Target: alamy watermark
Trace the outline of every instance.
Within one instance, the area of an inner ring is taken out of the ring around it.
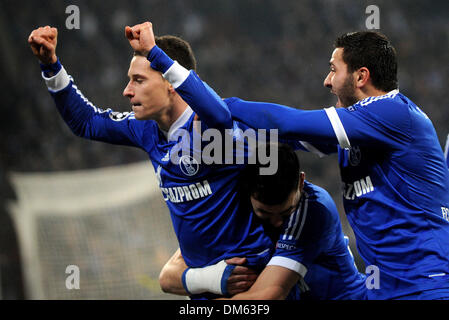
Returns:
[[[374,265],[370,265],[365,268],[365,273],[366,277],[365,281],[365,285],[368,290],[376,289],[380,289],[380,271],[378,266]],[[351,249],[349,243],[349,237],[345,236],[344,238],[345,238],[347,244],[347,248],[352,258],[353,259],[355,258],[354,257]]]
[[[66,18],[65,24],[67,29],[71,30],[74,29],[80,29],[80,10],[78,6],[76,5],[70,5],[66,7],[65,13],[70,15]]]
[[[370,290],[375,289],[380,289],[380,272],[378,267],[374,265],[370,265],[366,267],[365,271],[366,277],[367,275],[365,282],[366,288]]]
[[[378,6],[376,5],[370,5],[366,7],[365,13],[369,15],[366,19],[365,21],[365,25],[367,29],[380,29],[380,10]]]
[[[272,175],[276,173],[278,168],[278,151],[277,147],[278,139],[278,129],[273,129],[269,130],[261,129],[256,130],[249,128],[244,131],[240,128],[226,129],[220,130],[213,128],[208,128],[202,132],[201,125],[201,121],[195,121],[194,126],[193,135],[190,130],[180,129],[176,130],[170,137],[170,141],[177,141],[174,147],[163,157],[162,161],[170,161],[176,165],[180,165],[184,173],[188,175],[192,175],[198,165],[203,164],[207,165],[218,164],[261,164],[259,173],[262,175]]]
[[[65,285],[68,290],[76,289],[80,289],[80,270],[78,266],[74,265],[68,265],[66,268],[65,273],[70,275],[66,277]]]

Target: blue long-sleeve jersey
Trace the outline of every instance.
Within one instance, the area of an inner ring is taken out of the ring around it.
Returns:
[[[347,108],[306,111],[275,104],[244,101],[237,98],[225,100],[234,120],[243,122],[252,128],[277,129],[280,139],[308,141],[302,146],[319,154],[338,152],[343,191],[343,198],[346,214],[356,236],[358,250],[367,265],[376,266],[380,272],[380,289],[369,290],[369,298],[376,299],[397,298],[428,290],[449,287],[449,171],[433,125],[425,113],[396,89],[384,95],[367,98]],[[202,87],[190,85],[201,81],[194,71],[183,72],[168,58],[158,58],[155,67],[169,79],[177,79],[176,89],[183,98],[196,99],[197,107],[212,111],[221,109],[224,102],[220,99],[207,99],[207,93]]]
[[[236,164],[230,165],[212,164],[206,165],[192,156],[184,155],[175,164],[171,159],[176,147],[177,152],[184,143],[190,143],[190,149],[195,150],[192,144],[194,140],[194,122],[195,112],[189,107],[170,129],[170,135],[177,138],[173,140],[166,137],[153,120],[136,120],[132,112],[115,112],[110,109],[103,109],[95,106],[83,96],[63,67],[58,63],[55,76],[45,77],[45,68],[43,75],[50,92],[63,119],[75,134],[84,138],[140,148],[147,153],[155,170],[163,197],[169,209],[175,233],[178,239],[182,254],[189,267],[200,267],[213,264],[223,259],[237,256],[248,257],[249,265],[260,269],[269,261],[274,246],[269,237],[264,234],[263,228],[253,215],[248,200],[241,198],[240,185],[240,176],[245,164]],[[231,126],[244,132],[248,127],[231,119],[226,104],[222,120],[211,125],[224,128]],[[191,139],[185,141],[183,132],[187,132]],[[240,139],[238,133],[232,138]],[[206,119],[207,115],[201,115],[201,119]]]

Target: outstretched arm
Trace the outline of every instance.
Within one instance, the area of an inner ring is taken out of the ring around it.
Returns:
[[[403,148],[412,138],[410,133],[409,112],[407,106],[394,100],[399,91],[395,90],[389,93],[347,108],[339,108],[331,107],[319,110],[301,110],[276,104],[269,103],[247,102],[244,108],[236,104],[228,106],[192,71],[188,72],[182,67],[174,62],[148,38],[154,37],[151,23],[147,22],[132,28],[132,32],[127,28],[127,35],[133,48],[148,54],[148,59],[152,62],[151,67],[163,73],[173,85],[184,100],[195,110],[202,120],[206,122],[209,127],[219,128],[232,128],[232,119],[242,122],[252,128],[261,129],[279,129],[279,138],[289,140],[299,140],[334,146],[338,144],[342,148],[350,148],[351,144],[360,145],[381,145],[388,148]]]
[[[327,145],[334,145],[339,144],[341,148],[349,148],[353,145],[382,146],[389,149],[404,148],[413,138],[411,133],[410,112],[408,105],[398,102],[396,96],[399,91],[395,90],[385,95],[373,98],[347,108],[337,108],[331,107],[319,110],[302,110],[271,103],[252,102],[240,100],[235,103],[228,105],[233,117],[251,127],[266,129],[279,129],[279,137],[285,139],[300,140]]]
[[[34,55],[38,58],[41,64],[42,71],[42,75],[47,85],[48,89],[54,100],[58,110],[62,117],[74,134],[81,137],[112,143],[142,147],[143,143],[143,132],[145,128],[145,124],[134,119],[133,113],[127,112],[122,113],[118,112],[114,112],[110,109],[105,110],[97,107],[87,100],[74,84],[72,78],[69,76],[57,57],[56,50],[58,33],[57,29],[47,26],[33,30],[28,38],[28,42]]]
[[[148,57],[152,68],[163,73],[164,77],[172,83],[176,90],[181,96],[194,110],[209,127],[220,128],[232,128],[232,117],[244,123],[253,128],[278,129],[280,137],[285,139],[304,140],[309,137],[311,141],[323,142],[320,138],[324,137],[330,139],[327,143],[338,144],[331,124],[324,109],[317,112],[303,111],[298,118],[300,110],[267,103],[249,103],[243,108],[234,106],[232,109],[226,105],[218,95],[198,77],[194,71],[188,71],[168,57],[155,43],[152,25],[149,21],[135,26],[125,28],[125,34],[134,50]],[[304,128],[298,136],[298,129],[299,124]],[[279,108],[283,110],[278,115]]]
[[[210,292],[221,295],[226,294],[233,295],[248,290],[257,278],[257,273],[251,269],[242,265],[246,262],[246,258],[234,258],[221,261],[214,265],[202,268],[187,268],[179,248],[165,265],[161,271],[159,278],[161,289],[165,292],[179,295],[200,294],[198,293]],[[221,287],[225,280],[226,288]]]
[[[279,137],[290,140],[299,140],[312,142],[320,144],[336,145],[339,143],[344,147],[348,147],[344,139],[338,140],[332,124],[328,117],[332,109],[318,110],[301,110],[273,103],[245,101],[238,99],[228,105],[234,119],[242,122],[251,127],[265,129],[278,129]]]

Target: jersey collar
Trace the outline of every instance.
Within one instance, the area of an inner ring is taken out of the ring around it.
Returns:
[[[386,98],[392,98],[399,93],[399,89],[395,89],[393,90],[392,90],[383,95],[377,96],[373,96],[367,97],[357,102],[356,104],[363,104],[368,102],[375,101]]]
[[[167,141],[171,141],[171,139],[176,131],[184,125],[190,118],[193,113],[193,111],[189,105],[186,109],[182,114],[170,127],[168,131],[168,132],[161,130],[167,140]]]

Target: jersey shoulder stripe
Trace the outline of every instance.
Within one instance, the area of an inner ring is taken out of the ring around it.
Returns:
[[[399,93],[399,91],[400,90],[396,89],[394,90],[393,90],[384,95],[378,96],[369,97],[358,102],[357,104],[360,104],[361,106],[365,106],[377,101],[385,99],[392,99],[396,97]]]
[[[314,154],[318,155],[319,158],[322,158],[326,156],[326,154],[325,153],[320,151],[320,150],[310,143],[305,141],[299,141],[299,142],[305,149],[305,150]]]
[[[347,134],[335,108],[336,107],[330,107],[324,109],[328,118],[331,123],[332,127],[337,138],[339,144],[343,149],[347,149],[351,147]]]
[[[281,239],[284,240],[294,240],[292,239],[298,240],[300,236],[303,229],[307,214],[308,204],[309,199],[308,195],[305,191],[299,203],[298,208],[295,213],[290,216],[288,224],[284,231]]]
[[[46,84],[49,91],[55,93],[65,89],[70,85],[71,85],[75,92],[79,97],[83,101],[91,108],[92,108],[94,112],[99,114],[106,113],[111,113],[113,112],[110,108],[106,109],[102,109],[97,107],[84,96],[84,95],[75,84],[73,77],[69,75],[63,66],[62,66],[60,71],[55,75],[51,77],[46,77],[44,73],[41,74]],[[111,119],[116,120],[112,118],[112,116]]]

